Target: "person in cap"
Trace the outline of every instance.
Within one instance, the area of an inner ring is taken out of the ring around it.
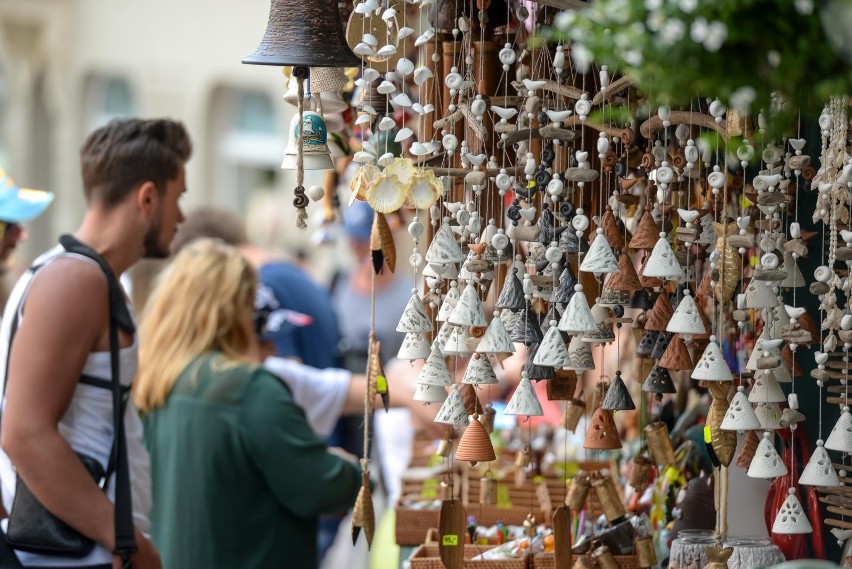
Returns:
[[[53,201],[54,197],[53,193],[40,190],[20,188],[4,170],[0,168],[0,231],[2,235],[0,242],[0,270],[2,270],[19,243],[26,241],[27,233],[22,224],[30,221],[41,215]]]

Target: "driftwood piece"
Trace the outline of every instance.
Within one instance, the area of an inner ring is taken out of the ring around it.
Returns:
[[[537,0],[538,4],[546,5],[561,10],[580,10],[589,7],[589,3],[583,0]]]
[[[488,133],[485,127],[470,110],[468,103],[459,103],[455,111],[446,117],[437,120],[433,122],[433,126],[434,130],[449,129],[456,123],[463,119],[465,120],[467,127],[471,129],[478,140],[483,143],[488,142]]]
[[[626,87],[632,85],[632,81],[626,76],[623,76],[618,79],[610,83],[610,85],[604,90],[599,91],[592,99],[592,104],[596,106],[608,101]]]
[[[677,125],[682,124],[693,125],[713,130],[719,133],[724,139],[728,139],[728,121],[724,119],[717,122],[712,115],[688,111],[672,111],[668,121],[670,125]],[[652,133],[656,133],[664,128],[663,122],[657,114],[643,122],[640,128],[640,132],[644,137],[649,138]],[[752,134],[750,125],[745,124],[744,135],[749,136]],[[737,120],[740,118],[736,116]]]
[[[588,95],[587,92],[572,86],[559,84],[555,81],[551,80],[547,80],[541,88],[541,89],[555,93],[569,99],[578,100],[584,95]],[[515,80],[512,85],[519,93],[524,94],[528,91],[527,90],[523,83]]]
[[[576,135],[574,131],[562,128],[558,128],[551,126],[544,126],[546,127],[527,129],[521,129],[510,132],[506,138],[498,142],[498,147],[507,147],[524,140],[539,139],[545,138],[550,139],[556,139],[567,142],[571,142],[575,139]]]
[[[476,170],[472,170],[463,168],[453,168],[434,166],[425,166],[425,168],[429,169],[437,176],[446,176],[463,178]],[[524,170],[524,166],[513,166],[503,169],[511,176],[517,176],[523,174]],[[501,169],[488,169],[484,171],[486,177],[494,177],[501,173]]]

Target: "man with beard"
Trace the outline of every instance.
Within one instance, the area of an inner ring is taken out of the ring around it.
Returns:
[[[0,330],[0,373],[5,401],[0,432],[0,478],[4,507],[10,512],[9,531],[17,520],[13,504],[17,493],[26,488],[45,509],[80,535],[95,541],[92,550],[81,557],[59,556],[16,549],[4,551],[10,564],[16,555],[22,565],[98,568],[123,567],[128,560],[115,556],[116,525],[114,460],[113,398],[110,347],[110,321],[118,322],[119,382],[129,388],[136,366],[138,342],[128,302],[116,302],[110,311],[110,289],[116,290],[115,279],[106,279],[107,270],[117,277],[142,257],[166,258],[172,238],[184,216],[177,201],[186,190],[184,166],[191,153],[191,142],[182,124],[168,120],[123,119],[112,122],[89,135],[81,149],[81,170],[87,209],[82,223],[73,236],[64,236],[60,245],[42,255],[16,284],[9,298]],[[142,426],[130,401],[123,416],[136,549],[129,559],[135,569],[161,568],[159,556],[145,536],[151,502],[149,460],[142,443]],[[106,472],[104,491],[92,477],[92,460]],[[0,536],[0,566],[7,567],[3,559],[5,541]]]

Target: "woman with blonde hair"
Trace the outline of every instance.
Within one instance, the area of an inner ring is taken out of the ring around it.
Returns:
[[[345,511],[353,504],[360,480],[358,465],[330,452],[311,430],[300,407],[295,404],[288,388],[274,375],[255,364],[257,341],[252,318],[257,277],[239,251],[218,241],[201,239],[185,247],[159,276],[140,328],[140,363],[132,397],[144,415],[146,443],[150,451],[154,500],[152,515],[153,540],[161,554],[164,568],[175,569],[202,567],[209,569],[297,567],[317,567],[317,520],[321,513]]]

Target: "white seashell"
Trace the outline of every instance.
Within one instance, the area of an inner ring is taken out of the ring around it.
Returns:
[[[450,89],[461,89],[463,82],[463,77],[457,72],[451,72],[446,75],[444,82],[446,86]]]
[[[800,224],[797,222],[792,222],[789,228],[791,237],[795,239],[800,237],[801,235]]]
[[[562,180],[558,178],[552,178],[548,183],[546,188],[548,193],[552,196],[557,196],[561,195],[564,189],[564,184]]]
[[[738,158],[742,161],[750,162],[754,155],[754,149],[751,145],[745,144],[737,148],[736,154]]]
[[[470,105],[470,109],[474,116],[480,117],[483,116],[487,108],[487,103],[483,99],[479,98],[473,101]]]
[[[463,33],[467,33],[470,29],[468,21],[464,16],[459,16],[457,23],[457,29]]]
[[[825,266],[819,266],[814,272],[814,276],[817,281],[825,283],[829,282],[833,273],[829,267]]]
[[[367,151],[368,152],[375,156],[377,156],[378,155],[378,151],[374,145],[371,142],[367,141],[363,141],[361,145],[363,150]]]
[[[389,165],[395,158],[394,154],[390,152],[384,154],[378,158],[377,163],[381,166],[385,167]]]
[[[454,151],[458,146],[458,140],[456,136],[452,134],[447,134],[443,136],[441,143],[444,148],[445,149],[450,152]]]
[[[374,52],[374,48],[363,42],[359,42],[353,49],[353,53],[357,55],[364,56],[371,56]]]
[[[355,125],[361,125],[370,123],[372,121],[372,117],[370,115],[366,114],[360,114],[356,120],[355,121]]]
[[[414,71],[414,63],[410,60],[406,58],[400,58],[398,61],[396,66],[397,72],[404,76],[408,76],[410,74]]]
[[[714,188],[721,188],[725,185],[726,178],[725,174],[722,172],[711,172],[708,176],[708,183]]]
[[[402,107],[409,107],[413,105],[410,99],[407,94],[401,92],[394,96],[392,100],[393,104]]]
[[[353,161],[360,163],[367,163],[371,162],[375,159],[375,155],[365,151],[357,151],[353,157]]]
[[[388,94],[393,93],[397,90],[394,84],[387,80],[383,80],[379,86],[377,87],[377,91],[382,94]]]
[[[388,22],[397,16],[397,11],[392,7],[387,9],[383,12],[381,17],[384,21]]]
[[[424,156],[430,153],[431,151],[426,145],[421,142],[417,141],[411,144],[410,151],[412,155],[420,157],[420,156]]]
[[[365,33],[362,37],[362,41],[372,47],[378,46],[379,42],[377,38],[373,35],[369,33]]]
[[[414,132],[409,127],[404,127],[396,134],[395,138],[395,142],[401,142],[413,136]]]
[[[397,44],[403,39],[413,34],[415,31],[414,29],[406,26],[399,29],[397,33]]]
[[[510,176],[504,172],[500,172],[495,178],[495,183],[500,190],[506,190],[511,187],[512,184]]]
[[[417,114],[421,115],[425,114],[423,106],[419,103],[416,102],[412,104],[411,109],[417,113]]]
[[[670,183],[673,179],[674,175],[672,168],[665,166],[661,166],[655,170],[655,176],[656,182],[662,184],[666,184]]]
[[[414,70],[414,76],[413,76],[415,84],[418,86],[422,85],[425,81],[433,77],[433,72],[428,67],[422,66]]]
[[[376,116],[378,114],[376,110],[370,105],[363,105],[361,108],[362,112],[364,112],[372,116]]]
[[[371,83],[380,77],[380,75],[378,71],[372,68],[368,68],[364,69],[362,74],[362,78],[369,83]]]
[[[581,99],[576,101],[574,110],[577,115],[582,116],[586,116],[590,113],[591,109],[591,102],[585,99]]]
[[[424,111],[424,114],[428,114],[434,111],[435,109],[434,105],[430,103],[423,107]]]
[[[386,116],[379,121],[378,126],[379,130],[386,131],[391,129],[396,126],[396,121],[392,117]]]
[[[848,243],[852,242],[852,231],[843,229],[845,230],[840,231],[841,238],[845,241],[844,242]]]
[[[434,30],[430,28],[425,32],[419,36],[415,41],[415,46],[418,47],[428,42],[433,38],[435,34]]]
[[[779,261],[778,256],[771,252],[769,252],[764,254],[761,258],[761,263],[764,268],[770,270],[776,269],[779,265]]]
[[[395,45],[388,44],[379,49],[376,55],[379,58],[386,59],[397,53],[397,49]]]
[[[852,329],[852,314],[847,314],[842,317],[841,322],[841,329],[845,330],[849,330]]]
[[[665,105],[658,106],[657,113],[659,117],[662,121],[668,121],[671,116],[671,108]]]
[[[727,108],[721,102],[719,99],[715,99],[709,106],[709,111],[712,116],[716,118],[720,118],[724,116],[727,110]]]
[[[377,1],[378,0],[367,0],[359,4],[355,7],[354,12],[361,14],[369,14],[376,11],[379,7]]]
[[[514,63],[516,59],[516,52],[512,49],[510,44],[506,44],[504,48],[500,50],[498,56],[502,64],[506,65],[510,65]]]
[[[381,213],[390,213],[398,210],[405,203],[406,193],[401,186],[396,176],[380,174],[368,188],[366,194],[366,201],[377,211]],[[393,160],[394,156],[390,153],[390,159],[388,163]],[[380,160],[385,159],[385,155]]]

